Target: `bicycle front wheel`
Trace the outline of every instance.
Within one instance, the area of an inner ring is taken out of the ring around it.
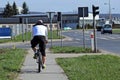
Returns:
[[[41,66],[42,68],[41,62],[41,58],[39,54],[38,59],[38,72],[41,72]]]

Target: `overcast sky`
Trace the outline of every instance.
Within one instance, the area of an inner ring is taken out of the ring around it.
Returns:
[[[59,12],[57,11],[64,12],[68,12],[77,11],[78,9],[78,7],[87,7],[89,8],[89,12],[92,12],[92,5],[98,6],[100,7],[99,11],[101,12],[99,13],[108,13],[109,11],[109,4],[108,6],[109,0],[5,0],[0,0],[0,7],[5,7],[5,5],[9,2],[10,4],[14,4],[12,3],[15,1],[17,6],[22,6],[23,2],[25,1],[28,6],[30,11],[45,12],[52,11]],[[120,2],[119,2],[120,0],[110,0],[111,2],[111,12],[114,13],[120,13]]]

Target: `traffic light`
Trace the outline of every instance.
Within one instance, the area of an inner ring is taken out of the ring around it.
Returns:
[[[61,16],[62,18],[61,12],[58,12],[57,15],[57,21],[61,21]]]
[[[94,6],[93,4],[92,8],[93,12],[93,17],[95,17],[98,13],[99,15],[99,10],[98,12],[99,7],[98,6]]]
[[[19,21],[19,23],[22,23],[22,18],[20,16]]]

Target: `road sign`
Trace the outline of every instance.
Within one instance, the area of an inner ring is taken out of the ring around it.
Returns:
[[[78,15],[79,17],[83,17],[84,15],[84,17],[88,17],[88,7],[78,7]]]

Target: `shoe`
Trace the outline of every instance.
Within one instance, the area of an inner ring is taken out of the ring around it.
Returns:
[[[35,53],[33,57],[35,59],[37,59],[37,53]]]
[[[42,69],[45,69],[46,67],[46,65],[44,63],[42,66]]]

